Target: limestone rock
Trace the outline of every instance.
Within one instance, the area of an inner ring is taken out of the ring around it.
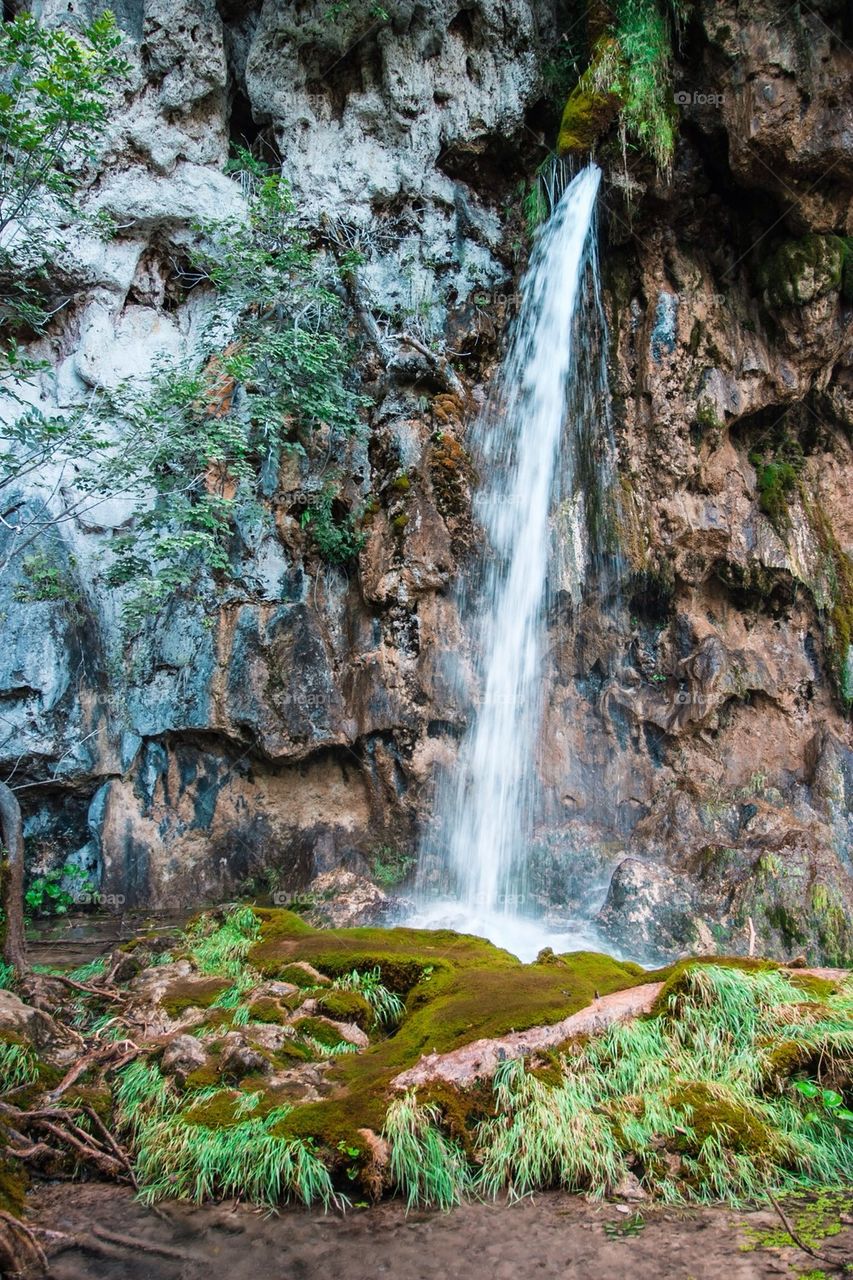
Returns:
[[[191,1072],[205,1065],[208,1055],[202,1043],[195,1037],[188,1035],[178,1035],[168,1043],[161,1058],[161,1066],[164,1073],[168,1075],[179,1075],[185,1077]]]
[[[323,917],[325,923],[337,928],[358,926],[379,923],[385,920],[394,908],[394,901],[367,878],[343,869],[337,869],[322,873],[309,884],[307,892],[316,902],[315,911]]]

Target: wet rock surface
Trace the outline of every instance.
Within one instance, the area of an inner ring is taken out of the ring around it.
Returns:
[[[466,448],[468,426],[493,371],[521,267],[514,187],[545,155],[539,122],[549,94],[543,76],[554,34],[551,7],[528,1],[399,5],[387,21],[365,21],[362,4],[326,23],[323,2],[245,8],[182,0],[174,7],[117,5],[133,67],[129,89],[112,119],[107,157],[86,198],[123,228],[113,241],[71,235],[61,262],[72,300],[37,353],[51,362],[38,402],[46,410],[82,403],[91,391],[189,350],[210,306],[203,290],[176,297],[172,270],[200,218],[244,215],[240,190],[223,172],[230,132],[260,134],[278,151],[306,222],[330,216],[361,230],[367,247],[360,275],[367,305],[397,315],[429,309],[430,341],[459,353],[460,396],[417,349],[402,349],[381,377],[365,355],[363,377],[371,388],[370,433],[340,459],[347,502],[378,499],[357,564],[345,572],[321,564],[301,533],[293,499],[311,477],[288,462],[267,498],[274,532],[242,542],[213,618],[180,599],[128,645],[101,577],[100,552],[129,516],[119,499],[62,526],[58,539],[68,599],[32,600],[20,572],[3,575],[2,758],[20,780],[34,865],[68,851],[116,904],[195,909],[244,888],[294,894],[339,868],[360,878],[390,851],[412,855],[430,807],[437,768],[450,768],[477,696],[451,586],[469,569],[479,541],[470,506],[478,471]],[[537,906],[596,914],[610,943],[647,959],[708,948],[745,952],[753,928],[760,952],[840,963],[850,957],[852,754],[850,731],[853,376],[849,284],[851,149],[849,34],[840,5],[813,11],[697,3],[675,59],[681,137],[668,179],[637,163],[630,210],[621,165],[606,152],[602,241],[624,562],[619,601],[554,596],[542,758],[543,797],[529,891]],[[385,918],[381,891],[337,889],[323,907],[334,924]],[[779,463],[794,467],[795,481],[774,489]]]

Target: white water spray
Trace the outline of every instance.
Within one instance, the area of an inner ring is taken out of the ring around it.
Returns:
[[[480,701],[453,772],[438,789],[437,831],[430,832],[425,866],[438,855],[455,889],[454,901],[429,904],[419,918],[484,934],[518,952],[534,952],[546,942],[542,926],[525,919],[526,874],[538,791],[537,751],[542,709],[542,665],[554,495],[572,491],[574,477],[556,473],[574,462],[562,447],[572,380],[579,360],[577,315],[589,249],[600,169],[590,164],[569,184],[540,232],[521,289],[521,305],[497,388],[476,427],[486,484],[476,506],[489,542],[490,554],[477,597]]]

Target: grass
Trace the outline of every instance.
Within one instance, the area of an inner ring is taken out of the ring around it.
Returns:
[[[668,21],[654,0],[620,0],[616,7],[617,17],[616,38],[622,54],[623,65],[615,86],[622,100],[621,119],[625,131],[653,160],[660,171],[669,169],[674,151],[675,136],[671,73],[672,48]]]
[[[599,39],[592,53],[592,60],[568,98],[562,119],[558,144],[559,152],[588,151],[618,117],[624,151],[630,143],[652,158],[659,172],[667,172],[671,166],[676,136],[676,118],[672,89],[672,39],[668,18],[655,0],[619,0],[613,7],[613,23],[610,31]]]
[[[226,916],[196,922],[182,944],[207,973],[215,1007],[248,1015],[261,980],[287,976],[306,961],[333,981],[325,986],[307,969],[318,1012],[293,1024],[296,1038],[281,1050],[275,1066],[328,1058],[329,1095],[290,1108],[275,1084],[254,1076],[235,1090],[209,1071],[187,1081],[185,1092],[140,1060],[123,1070],[116,1092],[116,1116],[133,1143],[140,1182],[149,1199],[172,1195],[195,1200],[238,1193],[266,1206],[288,1198],[331,1204],[334,1177],[342,1176],[340,1151],[365,1151],[361,1130],[381,1131],[389,1145],[388,1179],[410,1203],[449,1207],[470,1193],[519,1197],[553,1185],[598,1196],[610,1193],[630,1169],[649,1195],[668,1203],[753,1202],[770,1189],[781,1195],[841,1184],[853,1178],[853,1131],[845,1123],[846,1108],[815,1107],[796,1087],[806,1078],[849,1104],[853,1073],[853,985],[788,976],[765,961],[682,962],[656,975],[593,953],[573,953],[526,965],[482,939],[447,932],[398,929],[316,930],[291,912],[230,910]],[[428,1053],[443,1053],[478,1039],[556,1022],[603,994],[658,977],[665,983],[651,1015],[547,1052],[542,1059],[504,1061],[493,1080],[466,1091],[436,1084],[395,1097],[390,1088],[393,1077]],[[380,1029],[362,1052],[339,1039],[334,1020]],[[376,1195],[366,1153],[353,1175]]]
[[[0,1042],[0,1094],[20,1086],[35,1083],[40,1077],[38,1062],[35,1055],[29,1046],[12,1041]]]
[[[250,1021],[250,1008],[247,999],[248,994],[262,982],[260,975],[250,968],[243,968],[235,978],[234,983],[218,994],[209,1008],[228,1010],[232,1012],[231,1025],[235,1027],[244,1026]]]
[[[240,978],[245,971],[247,954],[260,934],[261,927],[259,919],[251,907],[239,906],[230,909],[218,926],[210,915],[204,915],[188,927],[185,936],[190,957],[198,971],[204,975]]]
[[[339,990],[353,992],[362,996],[372,1008],[375,1025],[393,1026],[399,1023],[405,1015],[405,1003],[399,996],[381,983],[381,967],[377,965],[364,972],[354,969],[348,973],[340,976],[333,981],[333,987]]]
[[[103,957],[99,957],[78,967],[65,975],[72,980],[81,983],[87,983],[104,975],[106,967],[106,959]]]
[[[272,1132],[288,1117],[290,1107],[275,1107],[262,1116],[245,1115],[258,1107],[259,1095],[242,1095],[234,1106],[235,1124],[212,1126],[188,1122],[187,1113],[201,1101],[207,1101],[221,1091],[214,1087],[181,1100],[154,1066],[138,1060],[123,1070],[116,1094],[117,1111],[123,1127],[130,1132],[135,1153],[135,1170],[142,1198],[148,1202],[174,1197],[198,1203],[214,1197],[240,1196],[256,1204],[272,1207],[295,1198],[306,1204],[343,1205],[345,1200],[334,1190],[329,1172],[309,1142]]]
[[[388,1085],[396,1074],[415,1064],[424,1053],[448,1051],[477,1039],[558,1021],[588,1004],[598,990],[602,995],[646,980],[644,969],[589,952],[554,958],[555,963],[527,965],[483,939],[441,930],[360,928],[317,931],[289,912],[259,910],[263,934],[248,958],[266,977],[290,979],[295,960],[307,961],[329,976],[342,977],[357,969],[361,974],[379,966],[383,985],[405,1000],[406,1016],[392,1035],[374,1039],[363,1053],[338,1057],[327,1076],[334,1091],[326,1098],[296,1107],[287,1122],[294,1133],[311,1137],[334,1152],[340,1142],[356,1142],[359,1128],[381,1129],[385,1118]]]
[[[853,1133],[824,1114],[807,1110],[790,1080],[790,1072],[819,1062],[821,1071],[848,1074],[853,1053],[853,986],[822,1001],[805,999],[803,990],[773,970],[752,972],[705,965],[687,968],[673,980],[659,1015],[614,1027],[562,1059],[562,1079],[555,1085],[539,1079],[519,1059],[502,1064],[495,1079],[496,1115],[480,1124],[476,1140],[483,1154],[479,1185],[491,1195],[506,1187],[512,1197],[554,1184],[603,1196],[633,1167],[647,1191],[668,1202],[739,1203],[760,1200],[766,1187],[781,1193],[843,1183],[853,1177]],[[780,1045],[789,1055],[780,1076]],[[666,1150],[678,1159],[663,1159]]]
[[[457,1146],[444,1137],[437,1125],[438,1108],[429,1104],[419,1105],[413,1091],[409,1091],[389,1106],[382,1135],[390,1145],[390,1167],[393,1184],[404,1194],[409,1208],[419,1204],[435,1205],[446,1210],[459,1203],[474,1184],[465,1157]]]

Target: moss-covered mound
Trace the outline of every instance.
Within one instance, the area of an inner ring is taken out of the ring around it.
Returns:
[[[249,962],[268,978],[292,977],[294,960],[304,960],[336,979],[352,971],[380,970],[383,984],[405,998],[405,1017],[396,1032],[375,1041],[364,1053],[336,1061],[330,1075],[336,1090],[329,1099],[300,1107],[287,1119],[291,1131],[337,1148],[339,1143],[359,1143],[359,1128],[380,1129],[383,1124],[391,1079],[428,1053],[448,1051],[475,1040],[554,1023],[586,1006],[598,995],[620,990],[646,980],[643,967],[585,951],[528,966],[484,939],[443,931],[367,928],[314,931],[299,917],[283,911],[260,911],[261,938],[248,955]]]
[[[133,999],[142,1001],[139,1023],[155,1027],[134,1061],[115,1070],[106,1058],[67,1092],[73,1174],[83,1118],[112,1130],[126,1144],[144,1195],[196,1198],[233,1194],[271,1205],[292,1197],[331,1204],[352,1191],[369,1198],[397,1188],[412,1202],[449,1206],[468,1191],[520,1195],[549,1185],[605,1194],[632,1174],[649,1194],[670,1201],[749,1200],[769,1187],[779,1192],[851,1179],[853,1165],[853,981],[784,973],[764,960],[685,961],[655,974],[596,953],[544,954],[531,965],[475,936],[406,929],[314,930],[295,914],[238,907],[200,917],[168,954],[154,957],[145,981],[118,997],[134,1019]],[[520,1043],[525,1057],[500,1058],[507,1044],[491,1045],[493,1076],[418,1073],[429,1082],[403,1094],[394,1079],[429,1054],[449,1054],[474,1042],[562,1022],[596,999],[652,980],[662,988],[653,1007],[646,989],[631,1006],[652,1011],[596,1034],[585,1033],[531,1056],[530,1037]],[[31,1049],[10,1041],[5,1047],[0,1092],[8,1101],[24,1087],[27,1107],[48,1095]],[[125,1033],[97,988],[72,991],[74,1022],[94,1045]],[[211,997],[207,1009],[175,999],[174,977]],[[89,1162],[102,1173],[110,1151],[94,1146]]]
[[[465,1123],[476,1163],[464,1159],[442,1107],[410,1094],[392,1104],[386,1123],[396,1182],[411,1200],[453,1204],[471,1187],[518,1196],[552,1185],[604,1195],[631,1174],[647,1192],[670,1203],[759,1200],[767,1189],[784,1192],[848,1183],[853,1175],[853,1113],[844,1105],[853,1085],[853,984],[808,992],[772,968],[690,964],[671,975],[657,1010],[649,1017],[614,1026],[585,1043],[568,1046],[559,1063],[542,1073],[520,1059],[507,1060],[497,1069],[489,1109]]]

